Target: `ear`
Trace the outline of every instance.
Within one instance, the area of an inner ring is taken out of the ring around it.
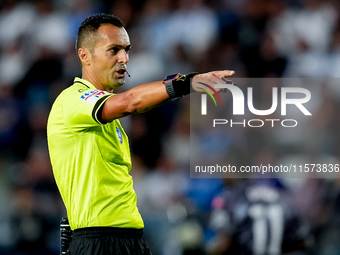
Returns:
[[[83,66],[84,65],[89,65],[90,63],[91,55],[90,51],[86,48],[79,48],[78,52],[78,56]]]

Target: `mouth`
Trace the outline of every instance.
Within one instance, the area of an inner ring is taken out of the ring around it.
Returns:
[[[116,72],[120,78],[124,78],[125,77],[126,69],[122,68],[116,71]]]

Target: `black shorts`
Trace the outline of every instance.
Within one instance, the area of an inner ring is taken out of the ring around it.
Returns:
[[[91,227],[89,228],[75,229],[69,248],[69,254],[72,255],[142,255],[151,255],[151,253],[148,245],[143,237],[143,229],[130,229],[126,228],[104,227]]]

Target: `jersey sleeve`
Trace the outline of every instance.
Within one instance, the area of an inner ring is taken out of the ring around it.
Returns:
[[[109,97],[115,94],[104,91],[96,89],[89,89],[87,90],[75,90],[71,91],[64,96],[63,108],[63,112],[64,120],[66,124],[69,128],[79,130],[88,128],[94,126],[102,125],[103,124],[98,113],[100,113],[101,108]]]

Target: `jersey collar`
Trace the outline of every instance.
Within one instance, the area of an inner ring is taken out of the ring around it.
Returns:
[[[79,83],[87,87],[88,88],[92,88],[96,89],[97,88],[88,81],[84,79],[77,77],[74,79],[74,83]]]

